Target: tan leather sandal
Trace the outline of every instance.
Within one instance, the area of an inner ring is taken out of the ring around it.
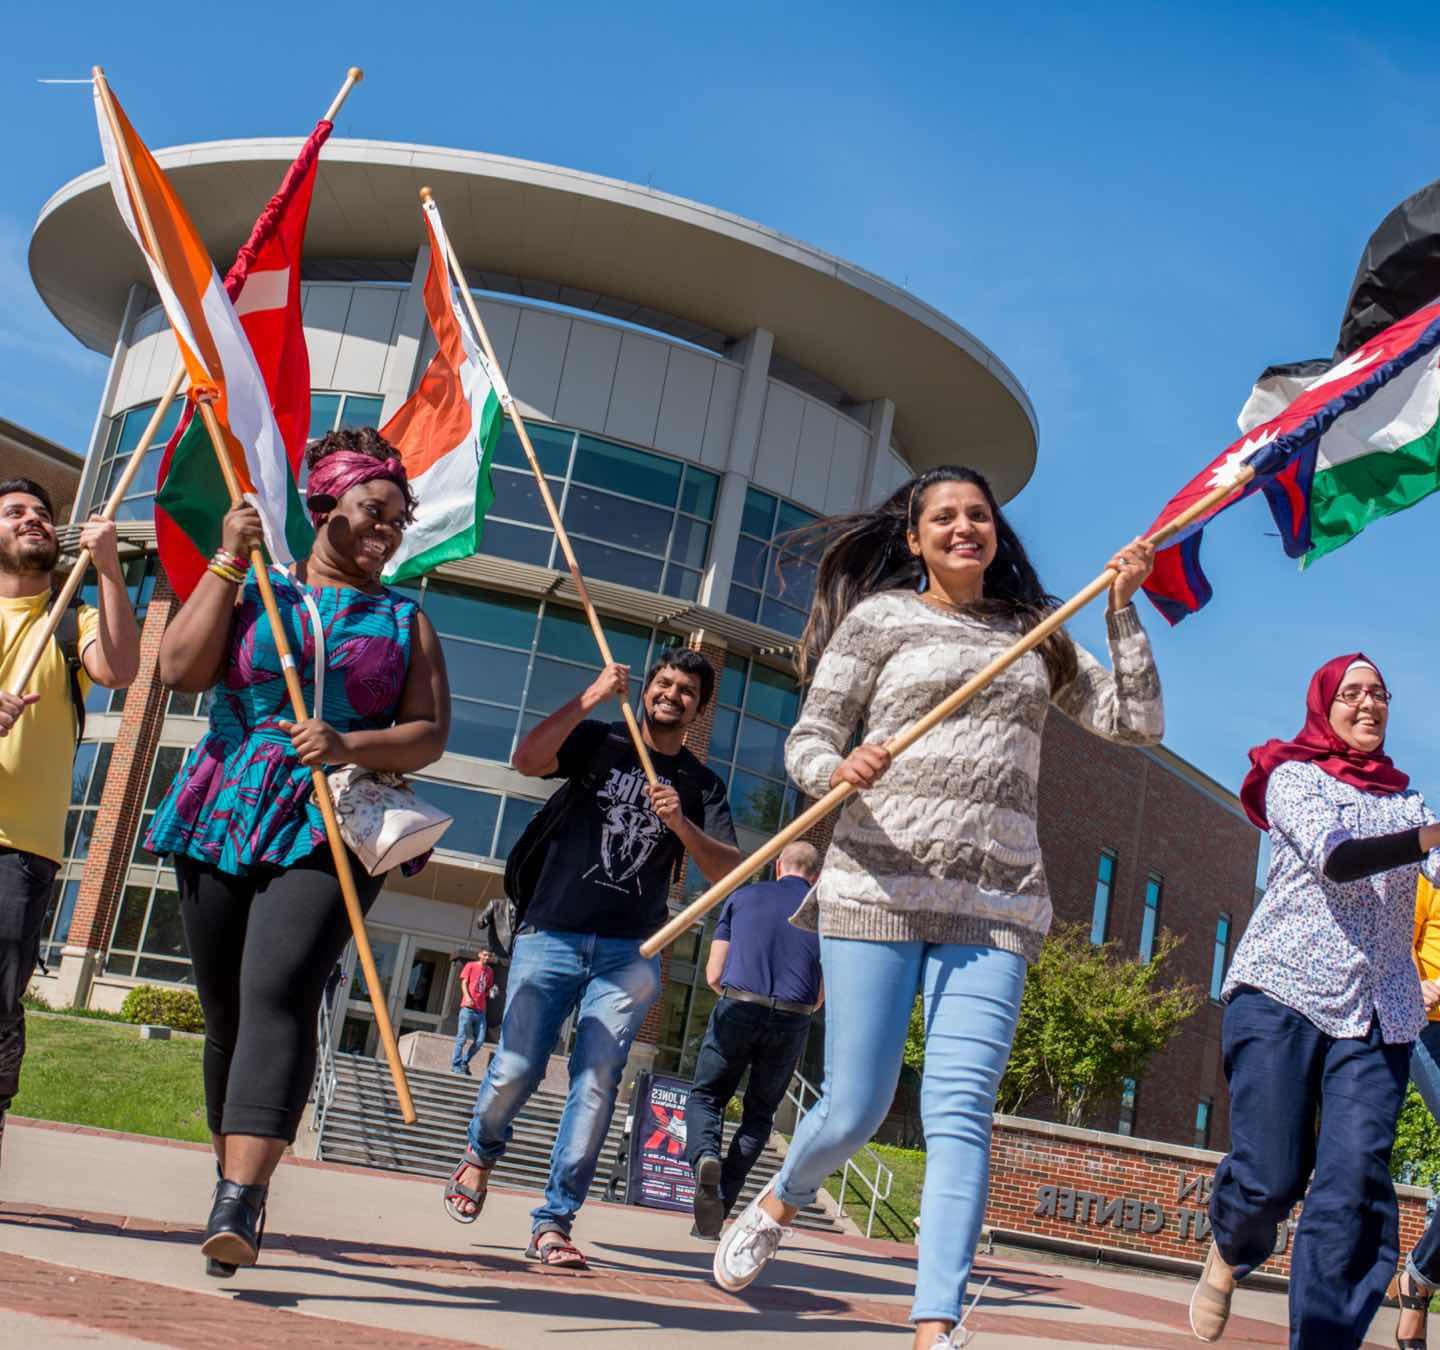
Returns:
[[[1218,1258],[1217,1247],[1211,1242],[1200,1276],[1193,1290],[1189,1305],[1189,1319],[1192,1331],[1197,1338],[1206,1342],[1216,1342],[1223,1336],[1230,1314],[1233,1291],[1223,1291],[1211,1284],[1208,1277],[1213,1264]]]

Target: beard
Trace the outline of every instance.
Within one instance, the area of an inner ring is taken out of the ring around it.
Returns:
[[[0,544],[0,572],[16,575],[49,573],[53,571],[58,561],[59,549],[58,541],[52,537],[25,536],[13,540],[8,544]]]

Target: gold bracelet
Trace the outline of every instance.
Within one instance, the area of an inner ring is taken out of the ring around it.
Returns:
[[[223,567],[237,571],[243,575],[249,566],[249,560],[220,546],[212,557],[211,561]]]
[[[207,570],[229,583],[238,586],[244,584],[245,576],[234,569],[225,567],[212,561],[207,566]]]

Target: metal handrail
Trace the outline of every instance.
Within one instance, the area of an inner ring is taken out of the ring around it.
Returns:
[[[838,1210],[842,1217],[845,1213],[845,1199],[852,1172],[858,1189],[868,1190],[870,1197],[865,1233],[866,1237],[871,1237],[878,1203],[890,1198],[894,1174],[870,1145],[866,1143],[855,1156],[847,1160],[842,1172]],[[796,1107],[796,1128],[810,1108],[821,1099],[822,1092],[796,1071],[786,1092],[786,1098]],[[873,1180],[856,1161],[866,1154],[874,1166]],[[807,1094],[815,1100],[806,1105]]]
[[[314,1086],[314,1109],[311,1121],[311,1130],[317,1137],[322,1134],[326,1115],[336,1093],[336,1073],[331,998],[339,1000],[340,990],[338,984],[332,995],[322,995],[317,1020],[317,1065]]]

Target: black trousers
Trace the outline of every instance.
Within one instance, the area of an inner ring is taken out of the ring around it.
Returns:
[[[1216,1171],[1210,1205],[1211,1228],[1220,1254],[1242,1276],[1264,1261],[1274,1248],[1277,1229],[1303,1195],[1304,1203],[1294,1240],[1289,1294],[1291,1350],[1356,1350],[1361,1344],[1398,1260],[1398,1212],[1389,1166],[1395,1131],[1409,1076],[1410,1044],[1384,1044],[1376,1018],[1364,1038],[1332,1038],[1299,1013],[1248,987],[1233,994],[1224,1013],[1222,1037],[1225,1071],[1231,1094],[1231,1151]]]
[[[316,1018],[326,981],[351,934],[331,856],[327,845],[282,872],[268,871],[237,877],[182,856],[175,859],[183,922],[205,1020],[203,1071],[209,1128],[216,1134],[240,1134],[293,1141],[309,1092],[316,1061]],[[352,855],[351,862],[362,909],[368,911],[382,887],[383,877],[370,877]]]
[[[44,920],[53,891],[57,862],[15,849],[0,848],[0,1115],[7,1111],[19,1088],[19,1076],[25,1048],[24,1010],[21,1001],[34,970]]]
[[[749,1173],[768,1141],[775,1116],[805,1045],[811,1015],[780,1010],[726,998],[715,1003],[697,1061],[687,1107],[687,1160],[693,1168],[704,1155],[720,1155],[725,1110],[747,1068],[751,1072],[742,1103],[742,1118],[723,1161],[721,1189],[727,1212],[733,1207]]]

